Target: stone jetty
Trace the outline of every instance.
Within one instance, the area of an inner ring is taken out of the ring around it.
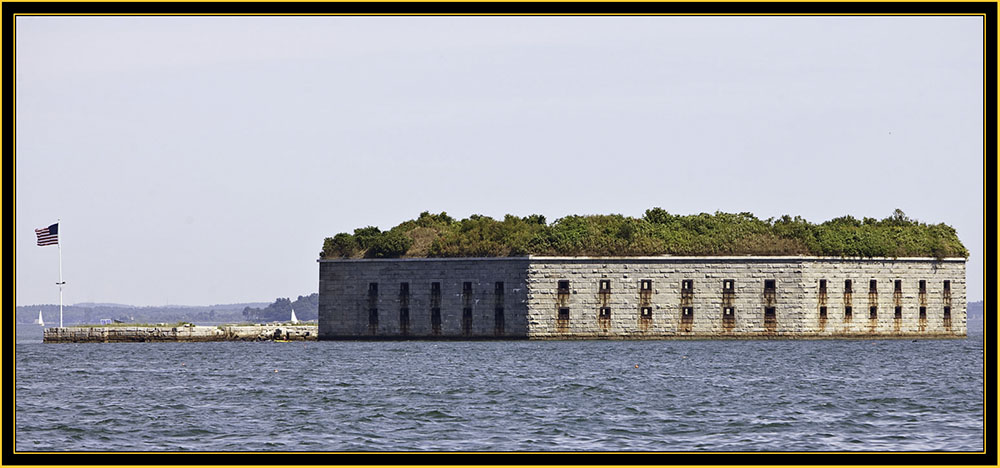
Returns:
[[[42,342],[49,343],[123,342],[200,342],[223,341],[272,341],[276,340],[299,341],[317,340],[318,328],[316,324],[293,325],[271,324],[262,325],[180,326],[131,326],[92,327],[86,326],[45,328]]]

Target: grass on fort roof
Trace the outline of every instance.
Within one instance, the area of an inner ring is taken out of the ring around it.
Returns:
[[[968,258],[968,251],[960,241],[954,228],[943,223],[931,224],[911,219],[898,209],[884,219],[867,218],[857,219],[849,215],[814,224],[799,216],[761,219],[748,212],[687,215],[674,215],[660,208],[650,208],[640,219],[621,215],[570,215],[548,223],[543,215],[516,216],[507,214],[501,221],[477,214],[458,221],[446,214],[425,212],[386,231],[371,225],[325,238],[320,256],[324,259],[349,258],[499,257],[534,255],[549,256],[630,256],[803,255],[869,258],[876,257],[957,257]]]

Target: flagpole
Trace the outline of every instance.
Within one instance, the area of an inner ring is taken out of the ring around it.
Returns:
[[[59,318],[60,323],[59,325],[61,329],[63,326],[63,286],[65,283],[63,280],[62,270],[61,249],[62,241],[57,241],[57,243],[59,254],[59,282],[60,310],[59,308],[60,313]],[[57,218],[57,226],[61,234],[61,220]]]

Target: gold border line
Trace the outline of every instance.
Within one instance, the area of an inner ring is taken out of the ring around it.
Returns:
[[[978,16],[983,18],[983,43],[985,47],[986,35],[985,13],[979,13],[811,13],[650,13],[506,13],[499,14],[479,13],[296,13],[292,14],[286,13],[139,13],[135,14],[121,13],[14,13],[12,40],[14,41],[13,54],[14,71],[12,84],[14,101],[12,107],[14,112],[12,126],[14,130],[12,135],[14,146],[13,162],[16,176],[16,33],[17,17],[46,16],[131,16],[135,17],[152,16],[418,16],[606,16],[750,16],[803,16],[816,17],[841,16]],[[804,454],[808,455],[845,454],[875,455],[880,454],[986,454],[985,401],[985,348],[984,350],[983,368],[984,374],[984,411],[983,430],[984,450],[979,452],[963,451],[904,452],[890,451],[844,451],[801,452],[789,451],[761,452],[707,452],[703,451],[659,452],[576,451],[565,452],[549,451],[540,452],[504,451],[475,452],[457,451],[416,452],[398,451],[387,452],[383,451],[357,452],[343,451],[328,452],[278,451],[255,452],[231,451],[227,452],[211,451],[119,451],[102,452],[82,451],[43,451],[16,451],[16,441],[11,453],[23,456],[34,455],[62,455],[139,454],[143,455],[156,454],[189,454],[193,455],[210,454],[252,454],[256,453],[281,455],[286,454],[322,455],[341,454],[364,455],[446,455],[459,454],[480,455],[503,454],[511,455],[520,454],[526,455],[591,454],[640,455],[646,454],[661,455],[678,455],[727,454],[745,455],[756,454],[767,455]],[[983,51],[983,149],[984,163],[983,179],[985,187],[986,147],[986,107],[985,100],[986,78],[986,47]],[[720,467],[728,465],[575,465],[582,466],[687,466],[702,468]],[[363,3],[404,3],[419,2],[423,0],[392,0],[385,2],[378,0],[357,0]],[[828,3],[824,1],[773,0],[765,3],[781,3],[785,2],[806,3]],[[327,465],[365,468],[399,466],[409,465]],[[937,0],[920,0],[913,2],[902,0],[887,0],[891,3],[931,3]],[[480,465],[496,467],[542,467],[551,465]],[[271,3],[267,0],[252,0],[248,2],[242,2],[238,0],[220,0],[228,3]],[[35,3],[30,0],[0,0],[4,3]],[[16,403],[16,345],[13,359],[15,359],[14,388]],[[860,465],[809,465],[823,467],[843,467]],[[302,0],[311,3],[340,3],[320,0]],[[715,3],[717,0],[691,0],[697,3]],[[450,3],[457,2],[470,3],[462,0],[443,0],[439,3]],[[664,3],[656,0],[636,0],[643,3]],[[86,2],[91,0],[63,0],[67,3]],[[753,0],[736,0],[737,3],[759,3]],[[128,2],[133,3],[129,0],[108,0],[108,3]],[[14,233],[15,245],[14,261],[16,267],[16,228]],[[997,3],[984,0],[977,0],[970,3]],[[998,215],[1000,215],[1000,190],[998,190]],[[4,389],[2,373],[0,371],[0,389]],[[504,3],[535,3],[531,1],[513,1]],[[472,0],[471,3],[485,3],[490,0]],[[600,2],[605,0],[583,0],[583,3]],[[992,466],[990,465],[943,465],[947,466]],[[241,465],[246,466],[274,467],[268,463],[267,465]],[[998,336],[1000,336],[1000,321],[996,321]],[[0,38],[4,37],[2,25],[0,21]],[[2,437],[4,424],[0,424],[0,437]],[[557,2],[571,2],[574,0],[551,0]],[[201,3],[196,1],[188,2],[183,1],[171,3]],[[178,465],[143,465],[147,466],[180,466]],[[13,326],[16,334],[16,312]],[[0,362],[2,362],[2,346],[0,346]],[[14,200],[16,204],[16,181],[15,184]],[[155,0],[138,0],[142,3]],[[190,466],[214,466],[212,465],[186,465]],[[1000,46],[1000,34],[996,40]],[[2,105],[2,93],[0,93],[0,105]],[[1000,177],[1000,165],[998,165],[998,177]],[[40,467],[59,465],[36,465]],[[0,72],[2,72],[2,61],[0,61]],[[1000,216],[998,216],[998,227],[1000,227]],[[985,317],[985,296],[984,298],[984,321]],[[1,408],[0,415],[6,416]],[[998,370],[1000,370],[1000,360],[998,360]],[[985,279],[985,261],[983,266]],[[16,291],[14,295],[16,309]],[[997,280],[1000,287],[1000,276]],[[1000,441],[1000,430],[997,435]],[[985,203],[983,215],[985,219]],[[16,439],[16,432],[12,438]],[[16,205],[14,211],[16,215]]]
[[[374,12],[372,13],[247,13],[243,14],[223,13],[152,13],[144,14],[106,13],[15,13],[14,17],[27,16],[66,16],[70,17],[87,16],[233,16],[383,16],[449,16],[506,16],[519,17],[542,16],[608,16],[612,17],[627,16],[645,17],[650,16],[729,16],[734,17],[757,16],[767,17],[792,16],[804,17],[819,16],[829,17],[834,16],[896,17],[911,16],[934,16],[938,17],[957,16],[979,16],[985,18],[986,14],[978,13],[873,13],[869,14],[855,13],[840,13],[820,14],[798,13],[714,13],[710,12],[702,13],[529,13],[396,13]],[[72,0],[76,1],[88,1],[86,0]]]

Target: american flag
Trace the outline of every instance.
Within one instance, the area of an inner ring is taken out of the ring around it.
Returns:
[[[45,228],[35,230],[37,238],[37,245],[40,246],[54,245],[58,244],[58,222]]]

